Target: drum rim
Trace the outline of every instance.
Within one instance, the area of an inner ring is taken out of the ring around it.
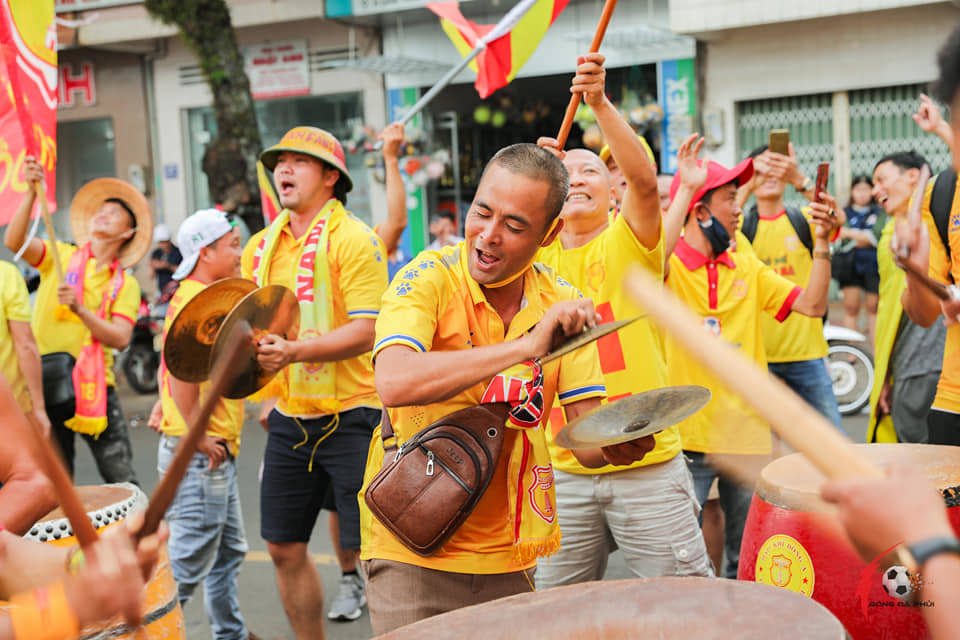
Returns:
[[[130,495],[126,498],[86,512],[95,529],[99,529],[122,520],[132,513],[144,508],[146,504],[146,494],[138,487],[130,483],[116,483],[104,485],[87,485],[96,488],[107,487],[127,490]],[[68,519],[64,516],[47,520],[38,520],[23,537],[40,542],[50,542],[72,537],[74,533]],[[87,487],[77,487],[82,490]]]

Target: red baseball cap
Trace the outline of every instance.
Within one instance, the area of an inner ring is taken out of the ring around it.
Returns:
[[[742,185],[752,178],[754,171],[752,158],[747,158],[734,167],[729,169],[716,162],[708,161],[707,177],[703,186],[695,192],[687,211],[689,213],[708,191],[735,181],[738,187]],[[680,187],[681,179],[679,171],[673,178],[670,188],[671,201]],[[697,165],[702,167],[703,160],[699,160]]]

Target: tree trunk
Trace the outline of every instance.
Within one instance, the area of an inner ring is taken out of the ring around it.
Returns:
[[[256,170],[256,162],[262,147],[243,57],[239,49],[226,0],[145,0],[144,5],[151,14],[165,23],[178,27],[182,38],[196,56],[213,96],[213,104],[218,131],[217,137],[208,144],[204,154],[202,167],[207,176],[211,197],[230,211],[240,214],[253,232],[263,227]]]

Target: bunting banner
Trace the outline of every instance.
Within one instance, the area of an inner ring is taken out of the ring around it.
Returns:
[[[49,211],[55,211],[56,119],[58,96],[57,40],[53,0],[0,0],[0,135],[0,225],[8,223],[30,185],[23,180],[23,162],[27,153],[36,157],[44,168]]]
[[[442,27],[461,55],[466,57],[479,45],[486,44],[486,48],[469,65],[477,74],[475,87],[481,98],[486,98],[498,89],[509,84],[533,54],[549,28],[567,5],[570,0],[522,0],[498,25],[479,25],[463,17],[458,2],[437,2],[426,4],[427,8],[440,17]]]

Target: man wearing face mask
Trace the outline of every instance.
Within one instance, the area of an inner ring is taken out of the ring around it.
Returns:
[[[736,242],[731,242],[742,212],[736,200],[738,186],[749,180],[754,172],[751,158],[730,169],[709,161],[706,183],[693,195],[683,234],[669,260],[668,286],[702,318],[704,328],[723,340],[733,343],[760,365],[766,365],[760,319],[763,312],[781,322],[794,312],[818,319],[826,309],[830,275],[829,237],[839,222],[831,212],[837,205],[828,194],[823,194],[826,204],[811,204],[811,216],[816,224],[813,263],[807,289],[799,288],[749,252],[734,252]],[[672,339],[666,339],[666,358],[672,384],[699,384],[711,390],[713,397],[705,408],[679,424],[682,444],[694,479],[696,497],[703,506],[717,470],[704,459],[707,453],[738,457],[743,464],[771,451],[770,428],[718,379],[687,355]],[[739,546],[753,490],[721,477],[719,483],[720,503],[725,515],[726,577],[735,578],[739,557]],[[671,192],[679,190],[680,179],[675,177]]]

